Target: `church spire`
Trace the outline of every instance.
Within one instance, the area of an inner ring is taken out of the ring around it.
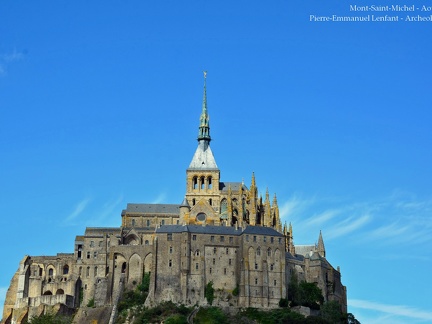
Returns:
[[[320,253],[322,257],[324,257],[326,256],[324,244],[321,229],[320,232],[318,241],[317,248],[318,253]]]
[[[198,141],[204,140],[208,143],[209,143],[211,139],[210,134],[209,115],[208,117],[207,106],[206,85],[206,81],[207,71],[204,71],[204,82],[203,95],[202,110],[200,118],[200,124],[199,128]]]

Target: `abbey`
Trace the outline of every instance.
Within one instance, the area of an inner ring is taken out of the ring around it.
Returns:
[[[166,300],[189,305],[206,305],[207,301],[204,294],[205,286],[211,281],[215,290],[214,306],[271,308],[278,307],[279,299],[287,297],[290,278],[294,272],[300,279],[316,283],[322,290],[325,300],[337,300],[346,313],[346,288],[342,285],[340,272],[327,261],[323,238],[320,232],[316,244],[299,246],[293,244],[293,232],[291,224],[282,226],[276,195],[271,198],[267,189],[265,197],[259,196],[254,173],[249,187],[242,182],[224,182],[210,146],[211,139],[206,91],[206,79],[204,79],[204,90],[198,137],[198,145],[186,173],[186,191],[182,204],[128,204],[121,214],[121,226],[113,228],[86,228],[84,235],[76,236],[73,253],[59,253],[54,256],[25,256],[21,261],[8,289],[4,306],[3,323],[20,323],[49,309],[70,314],[93,299],[97,307],[107,305],[111,324],[115,320],[116,306],[123,290],[136,288],[146,273],[150,273],[150,287],[146,305],[151,306]]]

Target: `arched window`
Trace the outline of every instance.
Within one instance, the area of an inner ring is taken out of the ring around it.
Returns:
[[[136,222],[135,223],[135,219],[132,219],[132,227],[134,227]]]
[[[149,245],[149,241],[147,240],[145,240],[145,245]]]
[[[56,291],[56,295],[63,295],[64,294],[64,290],[63,289],[59,289]]]
[[[271,256],[272,253],[271,248],[268,248],[267,253],[268,256]]]
[[[194,177],[193,180],[193,189],[198,189],[198,181],[197,177]]]
[[[53,268],[49,268],[48,273],[49,276],[53,276],[54,274],[54,269]]]
[[[209,202],[209,204],[212,205],[212,199],[210,197]]]
[[[205,189],[205,179],[206,178],[202,177],[200,179],[201,190]]]
[[[88,266],[86,270],[86,276],[89,277],[90,273],[90,267]]]
[[[69,271],[69,266],[68,265],[64,265],[63,270],[63,275],[67,275]]]
[[[192,200],[192,204],[194,207],[196,203],[196,199],[194,197]]]
[[[208,178],[208,188],[211,189],[212,189],[212,178],[210,175]]]
[[[261,251],[259,246],[257,249],[257,256],[260,256],[261,255]]]

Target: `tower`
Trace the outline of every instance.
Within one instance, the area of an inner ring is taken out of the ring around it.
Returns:
[[[186,199],[191,209],[189,216],[189,221],[212,223],[219,223],[219,216],[218,214],[220,206],[219,195],[219,189],[220,171],[217,165],[210,146],[211,137],[208,111],[207,107],[206,80],[207,73],[204,71],[204,81],[202,107],[198,135],[198,146],[190,164],[186,172],[187,177],[186,186]]]

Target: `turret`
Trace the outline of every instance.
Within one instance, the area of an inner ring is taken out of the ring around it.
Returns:
[[[322,234],[321,229],[320,231],[317,247],[317,251],[322,257],[326,257],[325,247],[324,244],[322,236]]]

